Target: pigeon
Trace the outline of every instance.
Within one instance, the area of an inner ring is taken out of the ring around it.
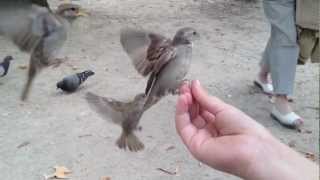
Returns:
[[[13,59],[13,57],[11,56],[6,56],[3,61],[3,62],[0,63],[0,77],[5,77],[3,76],[7,75],[9,68],[11,59],[12,61]]]
[[[183,82],[186,75],[189,69],[192,57],[192,45],[195,40],[199,39],[199,33],[193,28],[186,27],[178,30],[173,40],[167,38],[161,35],[145,31],[130,29],[125,29],[121,31],[120,41],[124,50],[125,50],[131,59],[136,70],[144,77],[149,76],[143,99],[143,107],[139,107],[139,116],[132,116],[126,117],[128,113],[134,111],[129,108],[125,110],[120,110],[112,104],[108,103],[101,103],[102,100],[94,101],[93,95],[87,96],[87,101],[94,110],[100,114],[110,112],[101,110],[102,109],[114,109],[114,111],[120,112],[123,114],[117,119],[113,119],[113,121],[119,121],[122,127],[123,131],[120,139],[122,143],[117,143],[120,148],[138,151],[144,147],[140,140],[132,132],[137,129],[138,123],[143,113],[160,100],[161,98],[170,93],[175,94],[178,88]],[[114,116],[109,113],[109,117],[114,118]],[[116,104],[127,104],[119,102]],[[134,99],[133,104],[137,103]],[[99,99],[107,99],[101,97]]]
[[[121,135],[116,142],[119,148],[127,149],[127,148],[131,151],[138,151],[144,148],[144,145],[138,138],[134,133],[134,131],[139,129],[138,126],[138,122],[142,115],[145,101],[145,94],[143,93],[139,94],[135,96],[134,100],[128,102],[124,102],[118,101],[112,98],[102,97],[90,92],[86,93],[86,99],[91,107],[93,109],[99,114],[100,114],[102,118],[109,119],[111,118],[113,122],[122,126],[122,131]]]
[[[24,52],[30,53],[30,62],[27,82],[24,87],[21,98],[24,102],[27,98],[32,84],[35,77],[43,68],[61,63],[59,59],[56,58],[57,54],[61,47],[67,39],[67,32],[70,25],[76,18],[85,14],[79,6],[74,4],[61,4],[58,8],[56,12],[52,12],[49,8],[49,6],[46,0],[0,0],[0,35],[8,38]]]
[[[87,78],[95,74],[93,71],[89,70],[83,72],[70,75],[64,78],[59,82],[56,84],[57,88],[69,93],[75,92],[82,83],[87,80]]]

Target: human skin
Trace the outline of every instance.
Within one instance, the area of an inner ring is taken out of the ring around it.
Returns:
[[[316,180],[319,176],[319,166],[306,159],[290,148],[272,136],[264,127],[236,108],[227,104],[215,97],[208,95],[206,91],[202,88],[199,81],[193,81],[191,85],[187,84],[182,85],[176,108],[176,129],[183,142],[194,157],[200,161],[215,169],[235,175],[248,180],[303,180],[301,179]]]

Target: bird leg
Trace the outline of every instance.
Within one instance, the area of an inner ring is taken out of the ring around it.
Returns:
[[[32,84],[35,77],[37,73],[37,65],[34,58],[32,57],[31,57],[29,69],[28,73],[28,77],[26,85],[25,84],[24,88],[21,98],[22,101],[25,101],[28,97],[31,87]]]

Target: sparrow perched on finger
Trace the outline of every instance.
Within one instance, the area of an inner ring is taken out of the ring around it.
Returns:
[[[13,57],[11,56],[6,56],[2,62],[0,64],[0,77],[5,77],[3,76],[7,75],[10,65],[10,61],[14,60],[13,59]]]
[[[200,38],[199,34],[195,29],[188,27],[179,29],[172,40],[158,34],[145,32],[132,29],[128,29],[122,30],[120,40],[123,48],[127,53],[131,59],[136,70],[144,77],[148,76],[148,81],[145,90],[145,94],[147,98],[145,106],[145,110],[149,108],[162,97],[170,93],[174,93],[182,83],[190,67],[192,56],[192,50],[193,42]]]
[[[87,78],[95,74],[93,71],[89,70],[85,71],[71,75],[64,77],[64,78],[56,84],[57,88],[69,93],[74,92],[79,88],[79,86],[87,80]]]
[[[169,93],[174,93],[182,83],[189,69],[192,57],[192,45],[195,40],[199,38],[198,32],[192,28],[187,27],[178,30],[176,34],[172,40],[158,34],[139,30],[129,29],[125,29],[121,31],[120,41],[124,50],[125,50],[131,59],[136,70],[144,77],[149,76],[143,99],[143,106],[139,108],[139,116],[132,118],[124,118],[121,125],[124,133],[121,136],[125,144],[117,145],[121,148],[129,147],[129,150],[134,149],[135,145],[140,143],[139,138],[131,138],[133,130],[137,128],[139,120],[144,112],[159,101],[161,98]],[[101,109],[108,109],[113,108],[114,110],[118,110],[107,103],[105,104],[96,104],[95,106]],[[123,114],[131,112],[130,108],[126,108],[125,111],[117,111]],[[134,150],[140,150],[141,148]]]
[[[56,12],[52,12],[48,7],[46,0],[0,0],[0,35],[6,37],[11,40],[23,51],[31,54],[27,82],[24,88],[21,98],[22,100],[26,100],[28,96],[32,83],[37,74],[45,67],[58,63],[56,59],[57,54],[61,47],[67,39],[67,32],[70,25],[76,18],[83,15],[80,6],[72,4],[63,4],[59,6]]]

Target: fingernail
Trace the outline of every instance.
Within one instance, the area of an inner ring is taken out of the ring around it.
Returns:
[[[196,86],[200,87],[198,86],[200,86],[200,81],[198,80],[194,80],[195,87]]]

